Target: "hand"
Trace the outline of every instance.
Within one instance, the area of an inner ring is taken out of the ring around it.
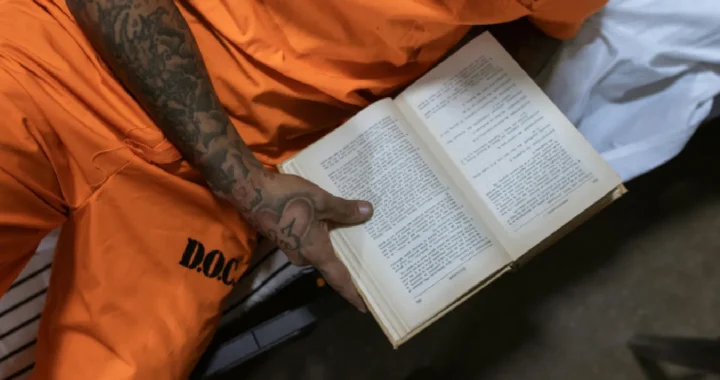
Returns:
[[[249,221],[259,232],[276,243],[287,255],[290,261],[296,265],[313,265],[333,288],[361,311],[365,312],[366,308],[351,279],[350,273],[335,254],[329,238],[329,231],[334,227],[363,223],[371,218],[373,211],[372,205],[365,201],[346,200],[332,195],[306,180],[296,176],[264,172],[250,181],[247,186],[234,192],[236,203]]]

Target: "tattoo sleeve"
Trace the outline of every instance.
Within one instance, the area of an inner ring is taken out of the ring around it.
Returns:
[[[252,178],[255,173],[266,176],[263,166],[259,163],[234,129],[215,92],[203,61],[187,23],[172,0],[66,0],[68,7],[95,48],[120,80],[188,161],[202,173],[210,186],[217,195],[235,202],[242,211],[248,211],[262,202],[263,192],[253,184]]]
[[[355,224],[367,219],[371,212],[368,204],[362,219],[360,208],[355,202],[336,199],[315,185],[298,177],[271,174],[258,162],[232,125],[214,90],[205,65],[187,23],[172,0],[66,0],[67,5],[91,43],[122,83],[187,160],[202,173],[205,179],[216,194],[231,201],[240,211],[251,226],[283,248],[295,263],[310,261],[317,265],[334,267],[354,293],[348,272],[339,270],[329,239],[327,218],[336,224]]]

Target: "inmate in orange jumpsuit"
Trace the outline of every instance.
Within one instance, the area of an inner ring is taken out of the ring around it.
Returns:
[[[41,238],[52,229],[63,225],[38,338],[35,378],[46,379],[172,379],[186,377],[211,336],[224,297],[247,266],[256,235],[229,205],[217,200],[97,56],[67,10],[63,0],[0,0],[0,293],[4,292],[29,259]],[[571,37],[584,19],[601,6],[604,0],[325,0],[303,1],[265,0],[187,0],[178,3],[197,40],[218,93],[237,130],[263,163],[273,166],[326,133],[366,105],[419,77],[466,33],[470,25],[506,22],[526,16],[552,37]]]

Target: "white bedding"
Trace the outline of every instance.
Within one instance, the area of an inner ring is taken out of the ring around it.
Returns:
[[[720,93],[720,0],[611,0],[605,9],[589,20],[575,39],[566,43],[557,58],[556,63],[548,68],[544,74],[541,84],[550,97],[624,179],[629,180],[662,164],[677,154],[709,113],[713,97]]]
[[[720,92],[720,0],[612,0],[605,10],[588,21],[576,39],[566,43],[558,56],[558,60],[544,74],[543,87],[560,108],[621,175],[626,180],[643,173],[665,162],[679,152],[709,111],[712,97]],[[24,372],[15,378],[26,378],[33,363],[33,342],[37,329],[37,319],[42,309],[44,298],[43,289],[47,286],[55,236],[45,240],[16,285],[0,301],[0,379]],[[272,251],[267,258],[258,262],[229,297],[222,324],[240,315],[300,275],[303,270],[289,264],[282,252]]]

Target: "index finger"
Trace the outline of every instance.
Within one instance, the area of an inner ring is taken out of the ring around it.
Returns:
[[[342,296],[362,312],[366,312],[367,309],[362,298],[359,294],[352,281],[351,274],[342,262],[336,255],[330,241],[327,229],[322,229],[323,236],[310,240],[318,243],[310,247],[307,247],[304,256],[323,276],[327,283]]]
[[[357,291],[353,283],[349,272],[339,259],[335,257],[334,259],[316,267],[320,272],[328,284],[336,291],[359,310],[364,313],[368,311],[362,298]]]

